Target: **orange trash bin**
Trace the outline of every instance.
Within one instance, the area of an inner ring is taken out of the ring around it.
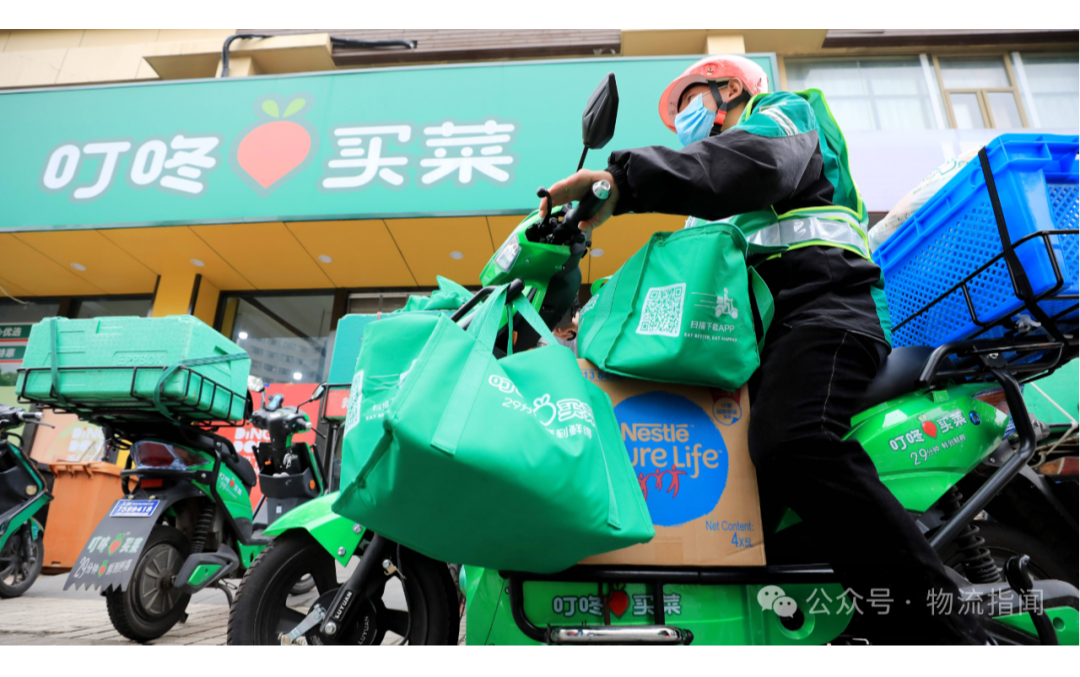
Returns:
[[[95,528],[114,503],[123,496],[119,466],[104,462],[54,462],[47,464],[55,479],[43,542],[44,548],[43,573],[50,574],[66,573],[73,567],[79,554]]]

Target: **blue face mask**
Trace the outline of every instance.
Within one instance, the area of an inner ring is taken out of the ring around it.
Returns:
[[[682,112],[678,113],[675,119],[675,125],[678,137],[684,147],[692,143],[708,138],[717,117],[717,112],[709,109],[703,105],[703,94],[694,98],[691,102]]]

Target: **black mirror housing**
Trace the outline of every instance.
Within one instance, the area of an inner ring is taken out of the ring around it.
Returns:
[[[582,140],[587,149],[599,149],[604,147],[614,135],[619,102],[617,86],[614,73],[609,73],[594,91],[590,97],[582,117]]]

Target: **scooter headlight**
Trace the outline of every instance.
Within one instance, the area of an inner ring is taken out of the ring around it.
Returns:
[[[202,465],[208,462],[197,455],[183,448],[165,443],[150,441],[141,441],[132,446],[130,453],[135,469],[144,468],[182,470],[195,466]]]

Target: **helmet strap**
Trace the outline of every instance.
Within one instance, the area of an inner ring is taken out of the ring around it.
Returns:
[[[721,96],[717,83],[713,80],[709,80],[708,85],[714,99],[717,104],[717,114],[716,125],[722,125],[726,117],[726,113],[731,107],[736,106],[747,101],[751,98],[748,91],[744,88],[740,95],[730,100],[725,102]]]

